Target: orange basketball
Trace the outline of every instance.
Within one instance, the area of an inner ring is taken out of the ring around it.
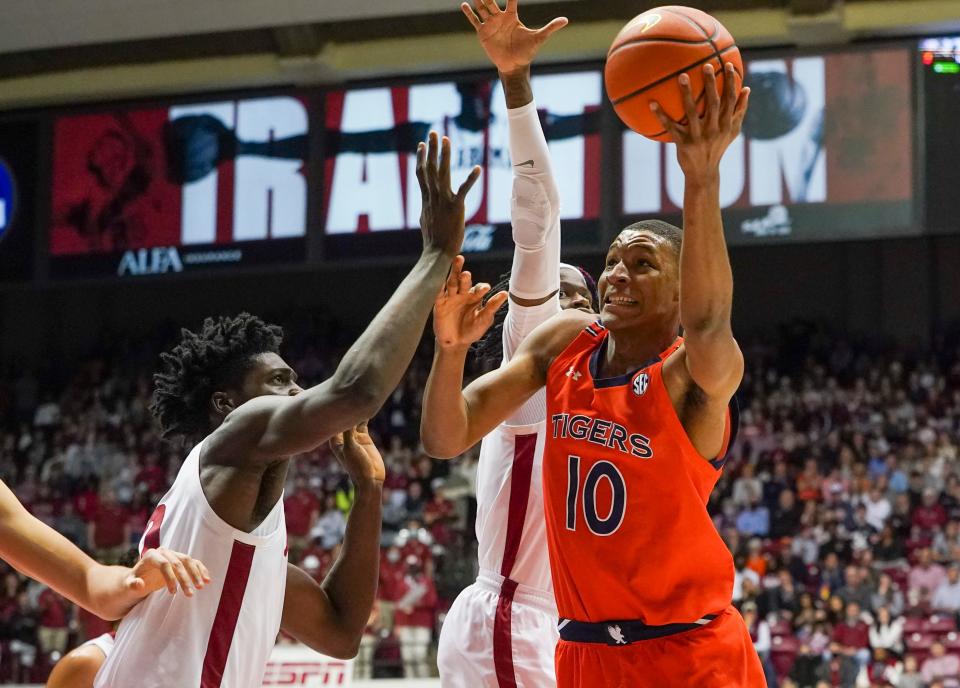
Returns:
[[[716,69],[718,87],[722,93],[724,78],[724,63],[731,62],[735,66],[738,93],[742,85],[743,67],[741,55],[732,36],[720,22],[705,12],[685,6],[665,6],[652,9],[636,17],[621,30],[609,50],[605,70],[606,91],[619,117],[633,130],[649,138],[662,141],[669,140],[669,136],[649,106],[650,101],[657,101],[668,116],[677,121],[686,122],[681,93],[677,80],[681,74],[687,73],[701,114],[705,108],[703,66],[709,63]]]

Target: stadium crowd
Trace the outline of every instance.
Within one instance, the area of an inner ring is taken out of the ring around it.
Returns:
[[[745,345],[746,375],[738,397],[741,409],[739,438],[709,505],[718,529],[735,556],[734,599],[748,623],[772,686],[942,688],[960,685],[960,471],[956,462],[960,435],[960,346],[946,336],[921,353],[831,337],[823,328],[797,324],[782,329],[779,336]],[[8,364],[0,380],[0,475],[34,514],[103,561],[117,561],[136,546],[152,509],[174,477],[186,452],[160,441],[148,409],[157,350],[172,338],[167,331],[148,343],[113,343],[69,369],[32,370]],[[420,400],[430,362],[429,342],[414,362],[406,378],[371,425],[387,464],[379,598],[356,664],[361,676],[429,676],[434,670],[434,640],[446,608],[477,573],[474,535],[476,450],[452,462],[431,461],[418,450]],[[0,681],[43,681],[51,663],[69,648],[110,628],[5,566],[0,571]],[[291,560],[321,579],[335,559],[352,499],[349,482],[325,447],[298,459],[290,470],[285,501]],[[346,342],[334,340],[341,328],[298,320],[283,354],[309,385],[326,377]]]

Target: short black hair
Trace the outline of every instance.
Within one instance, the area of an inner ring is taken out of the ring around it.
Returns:
[[[665,239],[670,243],[679,257],[682,245],[683,233],[682,229],[664,221],[655,219],[638,221],[621,231],[646,231]]]
[[[245,312],[233,317],[206,318],[199,333],[182,328],[180,342],[169,352],[161,354],[161,370],[153,376],[155,388],[150,409],[157,420],[163,437],[193,439],[209,431],[209,404],[212,394],[227,387],[240,385],[244,376],[251,369],[254,356],[265,353],[277,353],[284,337],[282,327],[267,324],[259,318]]]

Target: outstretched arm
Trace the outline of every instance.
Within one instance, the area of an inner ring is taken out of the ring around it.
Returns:
[[[82,607],[107,620],[120,619],[139,601],[156,590],[167,588],[172,595],[180,587],[187,596],[192,596],[194,588],[201,588],[211,579],[203,564],[186,556],[163,549],[149,550],[133,569],[119,566],[105,566],[97,563],[57,532],[31,515],[4,483],[0,483],[0,556],[20,572],[46,584],[58,593]]]
[[[356,654],[374,602],[378,582],[382,489],[385,472],[381,456],[367,431],[366,422],[331,441],[333,451],[350,476],[355,488],[355,499],[348,518],[346,532],[340,555],[321,585],[297,566],[289,565],[281,628],[286,632],[318,652],[347,660]]]
[[[671,121],[657,105],[652,106],[676,144],[678,160],[685,177],[684,212],[684,233],[680,261],[680,315],[684,331],[686,368],[691,379],[711,399],[727,403],[741,381],[743,372],[743,356],[733,336],[731,325],[733,279],[724,235],[719,196],[720,188],[719,162],[727,148],[739,135],[748,104],[749,88],[743,88],[738,97],[733,64],[727,63],[725,67],[723,96],[718,95],[713,65],[705,65],[704,70],[706,107],[703,116],[699,115],[687,75],[680,76],[680,86],[684,99],[688,124],[684,125]]]
[[[480,175],[480,168],[475,168],[456,194],[450,188],[450,143],[444,136],[438,164],[439,143],[436,132],[431,132],[429,146],[422,144],[418,150],[417,176],[421,187],[423,203],[421,218],[424,246],[421,258],[384,307],[344,357],[333,376],[323,383],[292,397],[266,396],[253,399],[231,413],[205,446],[206,456],[216,455],[222,461],[252,460],[269,461],[311,450],[336,434],[374,415],[402,378],[419,343],[434,300],[462,243],[464,228],[464,198]],[[251,446],[255,456],[249,457]]]
[[[483,300],[490,287],[485,284],[472,285],[470,273],[453,271],[435,307],[434,324],[436,339],[435,357],[425,391],[421,421],[421,437],[426,453],[436,458],[448,459],[459,455],[504,421],[545,384],[549,367],[553,359],[592,318],[581,312],[566,312],[546,322],[526,338],[513,358],[501,367],[479,378],[463,390],[463,371],[469,346],[482,336],[492,322],[495,311],[507,300],[504,292],[491,296],[484,305]]]
[[[476,11],[464,2],[461,9],[475,29],[484,51],[498,70],[508,109],[510,152],[514,176],[511,216],[515,248],[510,283],[511,312],[505,325],[505,334],[512,329],[518,330],[515,345],[540,322],[525,322],[522,314],[512,323],[513,305],[532,307],[546,303],[558,292],[560,255],[559,192],[551,169],[549,151],[533,97],[529,67],[540,49],[552,34],[566,26],[567,19],[560,16],[539,30],[531,30],[522,23],[518,15],[518,0],[508,0],[503,11],[496,0],[476,0]]]

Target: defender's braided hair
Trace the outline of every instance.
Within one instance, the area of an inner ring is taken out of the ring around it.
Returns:
[[[192,439],[209,432],[209,405],[212,394],[227,387],[240,385],[244,376],[251,368],[254,356],[264,353],[277,353],[283,338],[282,327],[267,324],[259,318],[248,313],[242,313],[234,317],[206,318],[199,333],[181,329],[181,340],[170,352],[161,354],[161,370],[153,376],[155,388],[150,409],[159,424],[163,437]]]

